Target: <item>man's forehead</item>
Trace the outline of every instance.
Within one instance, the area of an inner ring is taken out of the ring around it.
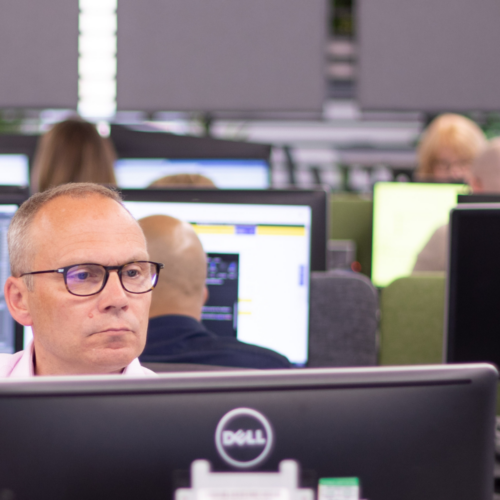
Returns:
[[[102,240],[119,239],[121,244],[126,239],[142,245],[145,241],[142,231],[132,216],[117,202],[109,198],[91,195],[84,198],[74,198],[63,196],[52,200],[39,211],[33,222],[31,235],[36,240],[35,245],[39,247],[44,245],[52,236],[54,244],[69,244],[72,240],[75,244],[82,242],[97,243]]]
[[[35,223],[52,226],[56,229],[61,229],[67,226],[71,227],[76,224],[82,225],[87,224],[91,224],[95,221],[102,221],[115,219],[118,223],[136,225],[133,218],[124,207],[112,199],[98,195],[91,194],[83,197],[60,196],[50,201],[40,209],[35,218]]]

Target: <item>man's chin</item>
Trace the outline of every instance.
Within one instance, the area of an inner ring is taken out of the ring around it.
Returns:
[[[92,350],[87,364],[95,368],[95,372],[104,374],[109,373],[115,373],[123,371],[134,359],[138,357],[141,351],[136,347],[138,346],[115,342]]]

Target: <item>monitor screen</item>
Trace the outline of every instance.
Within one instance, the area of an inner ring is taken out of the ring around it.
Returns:
[[[167,175],[182,174],[200,174],[212,180],[217,187],[223,189],[264,189],[270,187],[270,172],[269,163],[262,159],[173,159],[151,158],[122,158],[115,161],[115,173],[118,186],[124,188],[146,188],[153,182]]]
[[[24,187],[29,186],[29,163],[28,156],[23,154],[0,154],[0,186],[19,186]]]
[[[18,207],[16,204],[2,204],[0,200],[0,237],[2,243],[0,247],[0,353],[6,353],[13,354],[16,350],[16,325],[8,310],[4,295],[4,286],[7,279],[10,275],[10,268],[9,255],[7,245],[7,231],[11,220]]]
[[[303,365],[307,362],[308,342],[310,248],[312,212],[308,205],[276,205],[254,204],[164,202],[158,201],[125,201],[125,205],[135,218],[139,219],[147,216],[161,214],[168,215],[190,222],[195,229],[207,254],[208,262],[207,286],[209,290],[209,299],[203,309],[202,320],[208,329],[220,335],[237,337],[241,341],[269,348],[286,356],[292,363]]]
[[[500,337],[498,333],[500,322],[500,289],[498,285],[500,274],[500,262],[498,258],[500,254],[500,204],[465,204],[457,207],[451,214],[450,260],[447,286],[446,319],[447,324],[445,328],[447,360],[451,362],[488,361],[500,366]]]
[[[489,364],[398,368],[300,370],[174,374],[136,380],[118,376],[7,381],[0,383],[0,486],[3,497],[30,500],[179,499],[312,499],[316,491],[318,500],[336,499],[401,500],[490,500],[493,496],[493,477],[495,398],[498,373]],[[301,470],[288,467],[287,482],[276,483],[277,471],[284,472],[284,460],[293,460]],[[335,491],[342,484],[350,490]]]
[[[411,274],[418,255],[437,228],[448,223],[450,210],[457,204],[457,195],[468,191],[467,186],[455,184],[397,183],[382,182],[375,184],[374,193],[373,224],[372,280],[376,287],[385,287],[396,279]]]

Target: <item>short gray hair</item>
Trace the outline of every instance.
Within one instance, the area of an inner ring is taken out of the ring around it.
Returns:
[[[89,196],[96,195],[111,199],[123,206],[122,198],[118,192],[114,190],[98,184],[90,183],[71,183],[61,185],[43,192],[32,195],[31,197],[22,204],[15,214],[10,224],[7,236],[11,271],[12,276],[18,277],[23,273],[30,272],[30,262],[34,251],[32,238],[30,235],[30,228],[37,213],[48,203],[54,199],[62,196],[66,196],[72,198],[85,198]],[[30,289],[32,285],[31,280],[27,280],[26,283]],[[32,278],[30,275],[26,278]]]

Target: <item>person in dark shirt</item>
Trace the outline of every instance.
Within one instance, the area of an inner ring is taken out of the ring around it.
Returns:
[[[140,224],[146,237],[150,259],[164,263],[164,267],[153,293],[146,347],[139,360],[146,363],[188,363],[247,368],[289,368],[290,364],[287,358],[269,349],[241,342],[234,338],[221,337],[207,330],[201,322],[202,308],[208,297],[208,291],[205,284],[207,269],[206,255],[200,241],[191,225],[169,216],[155,215],[139,220]]]

